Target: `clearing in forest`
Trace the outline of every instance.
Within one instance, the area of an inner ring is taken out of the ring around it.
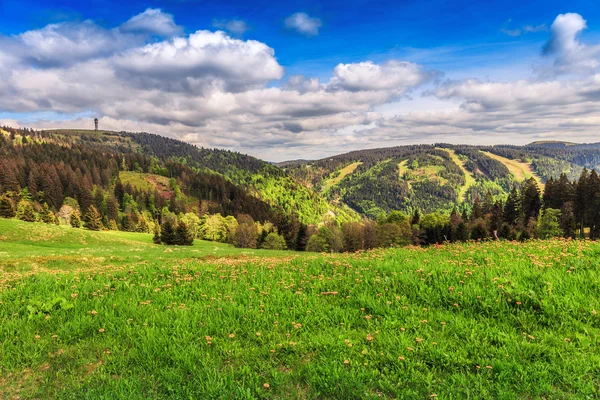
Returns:
[[[468,171],[465,167],[465,161],[461,160],[459,156],[456,154],[455,150],[451,149],[444,148],[443,150],[447,152],[450,156],[453,162],[461,169],[464,174],[465,178],[465,184],[460,188],[459,193],[459,197],[460,201],[464,201],[467,192],[470,187],[476,183],[475,179],[471,172]]]
[[[530,163],[521,162],[517,160],[513,160],[488,152],[483,151],[482,153],[504,164],[513,175],[517,181],[523,181],[532,177],[537,181],[539,187],[543,191],[545,186],[540,176],[535,173]]]
[[[336,176],[329,178],[323,182],[323,187],[322,192],[326,192],[332,187],[338,184],[343,179],[347,176],[355,171],[357,167],[363,163],[359,161],[348,165],[338,171]]]
[[[119,177],[123,185],[129,184],[138,189],[149,191],[157,190],[164,198],[171,198],[173,195],[173,191],[169,184],[169,178],[159,175],[142,173],[130,171],[123,171],[119,173]]]

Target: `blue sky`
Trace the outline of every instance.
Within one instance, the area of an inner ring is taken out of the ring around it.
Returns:
[[[125,1],[103,0],[71,1],[3,0],[0,4],[0,15],[12,17],[4,19],[0,30],[3,34],[16,34],[57,22],[92,19],[107,27],[113,27],[148,8],[158,8],[173,15],[178,23],[188,32],[204,29],[213,29],[214,20],[241,19],[249,25],[249,29],[242,37],[262,41],[275,49],[278,60],[292,72],[310,70],[316,74],[326,75],[337,63],[359,61],[364,59],[383,60],[395,55],[411,55],[410,49],[458,48],[458,56],[466,57],[506,51],[514,46],[528,50],[539,48],[546,39],[545,31],[512,38],[501,31],[521,28],[527,25],[537,26],[543,24],[549,27],[558,13],[577,12],[588,20],[587,36],[597,32],[600,24],[600,8],[594,0],[569,1],[536,0],[476,1],[469,0],[351,1],[299,1],[291,0],[283,2],[257,1],[212,1],[190,0],[158,1]],[[307,38],[284,29],[284,19],[296,12],[303,12],[321,19],[323,24],[317,37]],[[443,65],[444,61],[431,57],[423,60],[423,64]]]
[[[275,159],[327,155],[356,148],[435,141],[499,143],[510,137],[521,144],[534,139],[564,136],[566,131],[575,140],[588,140],[597,117],[587,94],[574,90],[568,106],[581,105],[570,114],[557,116],[554,124],[542,121],[537,113],[542,105],[525,98],[531,90],[550,94],[561,85],[587,87],[598,78],[598,43],[600,39],[600,6],[592,0],[556,1],[541,0],[469,1],[302,1],[270,2],[179,0],[168,1],[110,0],[69,1],[1,0],[0,11],[3,21],[0,27],[0,70],[12,76],[0,82],[0,94],[16,96],[19,101],[0,105],[0,122],[40,127],[75,125],[97,114],[111,128],[152,130],[205,146],[225,147]],[[148,97],[147,111],[136,114],[125,98],[106,92],[104,102],[88,98],[88,92],[104,85],[123,87],[136,80],[130,89],[138,99]],[[181,37],[195,54],[177,52],[173,59],[149,58],[148,47],[158,44],[164,50]],[[542,55],[543,46],[566,32],[569,39]],[[507,112],[519,101],[532,110],[528,115]],[[439,126],[454,108],[464,114],[459,120]],[[211,34],[192,43],[192,37],[203,29]],[[43,84],[28,91],[25,79]],[[209,56],[222,57],[222,64],[212,66]],[[84,47],[87,42],[99,55],[87,54]],[[164,92],[164,100],[149,97],[158,91]],[[500,98],[504,92],[515,94],[515,99]],[[303,76],[303,83],[291,83],[295,76]],[[163,66],[150,69],[135,62]],[[224,29],[224,37],[213,33]],[[219,46],[209,48],[218,38]],[[127,73],[132,76],[119,83]],[[162,28],[153,27],[159,21]]]

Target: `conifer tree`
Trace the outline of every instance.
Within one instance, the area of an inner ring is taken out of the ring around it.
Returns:
[[[14,207],[11,200],[6,196],[2,196],[1,198],[0,196],[0,217],[7,218],[12,218],[15,216],[15,212]]]
[[[453,235],[454,236],[454,240],[458,241],[465,242],[469,239],[469,232],[467,224],[463,221],[461,220],[457,225],[455,231]]]
[[[21,200],[18,204],[16,215],[17,219],[28,222],[35,222],[37,218],[31,202],[26,200]]]
[[[574,212],[580,232],[580,237],[584,237],[584,231],[586,224],[586,212],[588,204],[588,182],[589,174],[587,170],[588,169],[584,169],[581,174],[575,190],[574,207]]]
[[[418,209],[415,209],[412,219],[411,224],[413,225],[417,225],[419,224],[421,219],[421,215]]]
[[[194,236],[192,231],[189,227],[187,223],[182,220],[180,220],[175,231],[175,244],[180,245],[187,246],[191,246],[194,240]]]
[[[154,232],[153,239],[153,243],[157,244],[161,244],[162,243],[161,238],[161,230],[158,221],[155,221],[154,226]]]
[[[176,244],[175,231],[175,227],[172,218],[165,218],[161,226],[160,232],[160,236],[161,242],[167,245],[171,245]]]
[[[102,229],[103,227],[100,214],[94,205],[90,205],[85,215],[84,221],[84,225],[87,229],[97,231]]]
[[[473,221],[477,220],[483,217],[483,210],[482,206],[481,201],[478,196],[476,197],[473,203],[472,211],[470,220]]]
[[[56,216],[49,207],[47,203],[43,203],[43,209],[40,215],[40,219],[42,223],[43,222],[47,224],[54,224],[58,221],[57,220]]]
[[[70,217],[70,225],[74,228],[80,228],[81,226],[81,219],[78,212],[76,211],[72,213]]]
[[[521,219],[521,199],[519,191],[514,187],[509,194],[504,209],[503,218],[504,222],[512,226],[516,226]]]

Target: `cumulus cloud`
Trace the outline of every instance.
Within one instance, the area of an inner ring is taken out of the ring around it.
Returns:
[[[587,27],[587,23],[581,15],[574,13],[558,14],[550,29],[550,38],[543,48],[543,54],[554,59],[554,65],[558,72],[578,72],[594,70],[600,66],[598,59],[600,55],[600,45],[587,45],[581,42],[578,37]]]
[[[115,56],[112,61],[119,72],[128,74],[128,79],[136,81],[143,87],[159,88],[165,90],[198,92],[205,89],[207,85],[220,87],[229,90],[240,90],[258,85],[263,85],[272,80],[280,79],[283,75],[284,71],[275,58],[273,49],[260,42],[251,40],[245,41],[229,37],[223,32],[198,31],[186,38],[180,37],[167,41],[160,42],[129,50]]]
[[[222,31],[199,31],[186,35],[169,36],[153,31],[123,27],[131,22],[109,29],[88,21],[56,24],[3,39],[0,45],[0,112],[30,112],[48,119],[46,111],[63,114],[61,121],[42,120],[32,123],[31,114],[24,125],[45,128],[89,126],[90,120],[67,116],[91,112],[101,116],[100,123],[104,129],[153,132],[209,147],[223,147],[250,153],[271,160],[325,156],[360,148],[413,143],[456,142],[471,143],[521,143],[541,138],[593,139],[600,124],[600,73],[591,66],[597,58],[597,44],[583,43],[577,37],[587,24],[575,15],[557,16],[543,58],[551,61],[553,70],[578,71],[576,76],[539,75],[535,79],[499,82],[478,79],[438,82],[441,74],[414,63],[395,59],[380,63],[369,61],[337,64],[327,79],[294,74],[282,81],[285,71],[276,58],[275,50],[262,42],[233,37]],[[407,97],[419,96],[426,88],[416,107]],[[396,113],[392,112],[394,101],[402,105]],[[428,99],[434,99],[435,107],[426,107]]]
[[[124,32],[139,33],[144,33],[162,36],[171,36],[179,34],[183,32],[183,29],[175,23],[172,15],[163,12],[159,9],[148,8],[142,13],[135,16],[120,26],[120,30]]]
[[[383,64],[379,65],[370,61],[348,64],[338,64],[333,71],[333,77],[330,83],[330,87],[351,91],[389,90],[394,87],[398,94],[405,92],[407,88],[417,86],[434,76],[427,72],[419,65],[412,63],[394,60],[391,60]]]
[[[186,35],[156,39],[155,34],[175,31],[171,29],[143,29],[143,22],[158,15],[152,9],[116,28],[106,29],[90,21],[52,25],[8,39],[23,44],[21,52],[6,51],[6,47],[0,47],[0,111],[38,113],[43,116],[46,111],[68,115],[91,112],[101,116],[100,121],[104,129],[146,131],[177,137],[199,145],[248,150],[257,155],[272,152],[274,147],[303,149],[313,145],[326,143],[342,134],[348,126],[368,126],[382,117],[374,108],[395,98],[430,80],[434,74],[415,64],[394,60],[381,64],[368,62],[338,65],[332,72],[332,77],[325,81],[301,75],[290,76],[285,83],[281,81],[285,71],[276,59],[274,50],[264,43],[232,37],[222,31],[199,31]],[[30,125],[42,128],[84,126],[90,121],[78,119],[69,121],[61,117],[61,121],[41,120]]]
[[[318,18],[311,17],[306,14],[302,12],[298,12],[286,18],[285,23],[286,28],[294,30],[304,35],[309,36],[315,36],[319,34],[319,28],[322,27],[322,21]]]
[[[231,19],[233,20],[213,20],[213,26],[219,29],[223,29],[228,32],[234,35],[239,36],[243,35],[247,31],[249,30],[249,27],[245,21],[241,20]]]
[[[135,37],[124,37],[114,30],[107,30],[97,25],[92,21],[84,21],[80,23],[68,23],[52,24],[38,30],[29,31],[13,37],[3,39],[1,44],[6,53],[11,53],[39,67],[54,67],[68,65],[91,59],[105,57],[139,42]]]

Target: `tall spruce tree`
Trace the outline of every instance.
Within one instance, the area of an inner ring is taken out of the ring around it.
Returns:
[[[160,229],[160,236],[161,242],[167,245],[172,245],[176,244],[176,239],[174,222],[172,218],[164,218],[163,222]]]
[[[21,200],[18,204],[16,215],[17,219],[28,222],[35,222],[37,218],[34,210],[33,206],[30,201],[26,200]]]
[[[574,207],[574,212],[580,234],[580,237],[584,237],[584,230],[586,226],[586,217],[588,205],[588,184],[589,174],[587,170],[588,169],[584,169],[581,174],[579,179],[575,190]]]
[[[6,196],[1,196],[0,199],[0,217],[7,218],[13,218],[15,215],[15,210],[12,201]]]
[[[586,218],[590,229],[590,239],[598,239],[600,236],[600,177],[596,171],[592,170],[589,176],[587,187],[588,206],[586,214],[587,214]]]
[[[40,214],[40,218],[41,222],[43,222],[47,224],[53,224],[57,223],[57,219],[56,216],[49,207],[47,203],[44,203],[42,208],[42,212]]]
[[[85,215],[84,221],[84,225],[87,229],[96,231],[101,230],[103,226],[100,214],[94,205],[90,205]]]
[[[535,179],[532,177],[525,182],[525,185],[522,190],[522,209],[523,221],[524,225],[528,224],[530,219],[537,220],[542,204],[540,193],[540,190]]]
[[[81,226],[81,219],[78,211],[73,211],[70,217],[70,225],[74,228],[80,228]]]
[[[154,228],[153,243],[157,244],[161,244],[162,243],[161,238],[161,231],[160,226],[157,220],[155,220],[154,224]]]
[[[177,227],[175,231],[175,244],[185,246],[191,246],[194,241],[194,236],[192,230],[185,221],[179,220]]]
[[[516,226],[521,219],[521,197],[519,191],[514,187],[509,194],[506,202],[504,208],[503,218],[505,223],[509,224],[511,226]]]

